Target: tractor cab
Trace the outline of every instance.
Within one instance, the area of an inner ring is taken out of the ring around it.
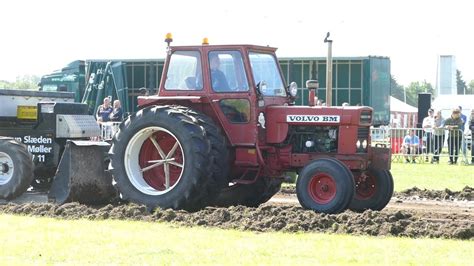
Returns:
[[[275,54],[276,48],[252,45],[211,45],[206,44],[199,46],[189,46],[169,47],[158,95],[138,97],[138,102],[141,107],[157,104],[180,104],[202,112],[220,122],[231,144],[248,146],[256,143],[258,134],[256,124],[263,123],[262,118],[266,106],[290,104],[291,100],[289,90],[285,83]]]

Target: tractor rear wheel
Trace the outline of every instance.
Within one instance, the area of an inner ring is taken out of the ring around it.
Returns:
[[[0,138],[0,198],[9,200],[17,197],[27,191],[34,177],[33,172],[34,168],[32,160],[32,156],[27,150],[26,146],[10,138]]]
[[[328,213],[338,213],[344,211],[348,206],[354,195],[355,188],[353,176],[348,168],[338,160],[330,158],[322,158],[309,163],[300,171],[296,186],[297,197],[300,203],[304,208],[311,209],[317,212]]]
[[[220,128],[214,123],[214,121],[204,114],[188,108],[184,107],[179,107],[186,115],[191,115],[197,119],[198,124],[204,128],[206,132],[206,136],[209,140],[211,144],[211,154],[214,159],[212,163],[211,170],[211,183],[210,190],[209,195],[216,196],[218,195],[221,189],[227,186],[230,180],[228,178],[230,164],[229,159],[229,152],[227,147],[227,143],[226,139],[221,132]]]
[[[210,179],[211,171],[210,161],[214,160],[211,153],[211,145],[203,127],[199,126],[195,117],[174,106],[156,106],[143,109],[130,116],[121,125],[113,140],[109,154],[111,159],[110,166],[111,171],[122,199],[146,205],[150,208],[160,207],[164,209],[169,208],[193,211],[203,208],[207,203],[210,196],[209,193],[213,184]]]
[[[369,172],[360,174],[355,176],[356,190],[355,196],[349,206],[349,209],[359,212],[369,209],[374,210],[382,210],[389,202],[393,194],[394,186],[393,178],[389,170],[371,169]]]
[[[213,201],[212,205],[222,207],[226,207],[233,206],[242,205],[250,207],[257,207],[271,199],[274,195],[280,191],[281,186],[283,179],[275,178],[263,177],[259,177],[255,183],[249,184],[235,184],[222,189],[217,198]]]

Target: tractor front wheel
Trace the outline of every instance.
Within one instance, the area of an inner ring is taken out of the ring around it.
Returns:
[[[323,158],[311,162],[304,167],[299,174],[296,186],[297,197],[300,203],[304,208],[311,209],[317,212],[326,213],[338,213],[344,211],[348,206],[354,195],[355,188],[353,176],[348,168],[338,160],[330,158]]]
[[[393,194],[394,186],[393,178],[389,170],[371,169],[370,171],[355,175],[356,191],[355,195],[349,206],[351,210],[359,212],[369,209],[374,210],[382,210],[389,202]]]
[[[24,193],[29,187],[34,177],[33,170],[34,168],[32,160],[32,156],[27,150],[26,146],[10,138],[0,138],[0,198],[9,200],[17,197]]]

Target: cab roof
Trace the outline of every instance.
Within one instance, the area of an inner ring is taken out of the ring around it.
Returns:
[[[278,49],[277,48],[268,46],[252,45],[248,44],[235,44],[231,45],[205,45],[183,46],[170,46],[170,50],[172,51],[179,50],[190,50],[188,49],[197,50],[195,49],[202,50],[227,50],[225,49],[234,50],[239,49],[250,50],[254,50],[270,52],[274,52]]]

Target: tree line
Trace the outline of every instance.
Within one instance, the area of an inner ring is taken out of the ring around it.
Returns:
[[[38,83],[40,82],[40,78],[39,76],[31,75],[25,75],[16,78],[16,81],[12,82],[1,80],[0,81],[0,89],[10,89],[29,90],[36,90],[38,87]]]
[[[398,84],[395,78],[391,75],[391,96],[405,102],[410,105],[417,107],[418,103],[418,93],[431,93],[435,98],[436,92],[434,86],[430,83],[425,81],[419,82],[411,82],[407,87]],[[461,95],[468,94],[474,94],[474,80],[472,80],[468,83],[464,81],[460,70],[456,70],[456,75],[457,93]]]

